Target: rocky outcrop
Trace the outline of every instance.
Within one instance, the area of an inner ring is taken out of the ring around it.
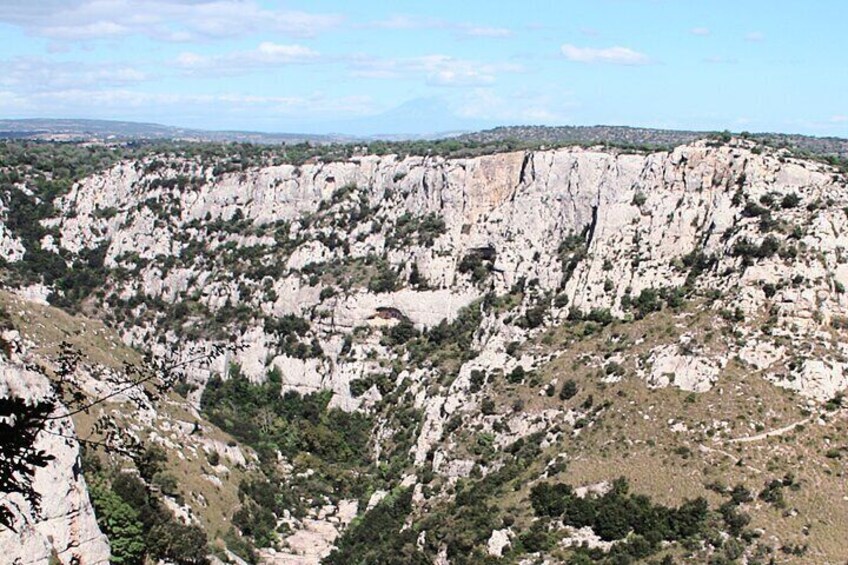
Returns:
[[[37,437],[34,447],[55,458],[48,465],[35,470],[32,486],[41,496],[40,508],[35,509],[19,494],[6,495],[5,503],[14,510],[16,532],[0,529],[0,553],[4,562],[17,565],[40,564],[48,563],[53,555],[63,565],[104,565],[109,563],[110,552],[107,540],[99,530],[80,468],[79,449],[71,419],[67,417],[50,421]],[[0,358],[0,395],[7,398],[20,398],[29,403],[55,400],[50,384],[46,377],[25,367],[19,348],[20,342],[16,332],[5,332],[3,342],[11,344],[17,349],[10,358]],[[68,413],[65,408],[57,404],[53,417]]]

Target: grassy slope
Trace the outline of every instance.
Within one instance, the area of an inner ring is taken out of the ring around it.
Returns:
[[[238,484],[248,471],[232,463],[222,454],[221,463],[229,468],[229,472],[212,470],[198,439],[177,430],[192,427],[196,421],[200,424],[202,438],[227,444],[233,442],[232,438],[199,416],[181,396],[170,393],[160,398],[156,407],[158,416],[151,426],[143,424],[135,416],[137,408],[128,402],[107,402],[88,413],[75,414],[73,418],[78,436],[95,440],[99,438],[92,430],[92,425],[102,413],[110,413],[123,427],[136,429],[141,439],[147,439],[153,433],[167,440],[166,449],[168,456],[166,470],[177,479],[180,493],[200,521],[212,541],[230,528],[229,521],[233,511],[240,505],[237,494]],[[30,346],[30,351],[45,359],[53,359],[58,352],[60,343],[65,340],[83,354],[83,363],[120,370],[124,363],[140,363],[141,354],[122,343],[115,332],[98,320],[70,315],[60,309],[23,300],[9,293],[0,291],[0,307],[8,311],[13,324]],[[219,487],[206,476],[217,476],[222,483]],[[114,461],[120,466],[127,462]]]
[[[524,410],[530,413],[552,408],[565,409],[579,406],[592,394],[595,407],[607,401],[613,403],[577,434],[567,429],[556,444],[546,449],[516,483],[517,488],[494,501],[505,513],[515,516],[520,530],[531,522],[528,494],[547,464],[557,456],[566,458],[567,468],[548,479],[580,486],[627,476],[633,492],[650,495],[656,502],[676,506],[686,499],[704,496],[714,509],[728,499],[707,488],[707,484],[744,485],[756,496],[769,481],[793,474],[800,489],[782,488],[786,504],[782,509],[758,499],[741,506],[753,518],[749,527],[764,531],[758,542],[773,547],[777,563],[845,563],[848,553],[844,540],[848,529],[848,507],[843,463],[827,450],[848,445],[845,410],[809,410],[805,399],[767,382],[736,359],[730,361],[712,390],[696,395],[676,388],[650,389],[635,373],[635,359],[657,345],[676,342],[682,333],[692,333],[708,351],[721,352],[724,348],[719,334],[726,323],[706,307],[690,304],[687,311],[676,314],[667,310],[632,323],[615,323],[588,337],[581,337],[582,324],[555,327],[527,347],[558,353],[553,360],[540,369],[542,384],[554,378],[576,380],[580,392],[567,402],[539,393],[539,389],[497,382],[496,405],[507,408],[517,398],[524,399]],[[603,356],[621,354],[627,374],[617,383],[604,383],[598,365]],[[779,547],[809,545],[804,556],[783,554]],[[672,424],[684,424],[687,431],[673,431]],[[768,432],[786,428],[785,432],[767,436]],[[754,441],[733,441],[754,436]]]

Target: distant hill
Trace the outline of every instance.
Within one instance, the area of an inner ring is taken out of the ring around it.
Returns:
[[[606,143],[620,145],[648,146],[655,148],[667,148],[689,143],[695,140],[713,135],[718,132],[655,129],[620,126],[599,126],[508,126],[460,135],[457,140],[466,142],[487,143],[509,140],[518,140],[525,142],[548,143],[554,145],[574,143],[579,144]],[[815,155],[833,155],[843,159],[848,158],[848,140],[834,137],[817,137],[794,134],[772,133],[743,134],[776,147],[785,147]]]
[[[16,119],[12,120],[0,120],[0,138],[60,140],[72,141],[166,139],[229,142],[246,142],[264,144],[312,142],[317,143],[326,143],[354,141],[353,137],[330,135],[320,135],[289,133],[270,133],[243,131],[216,131],[182,128],[149,123],[103,120],[71,119]]]
[[[447,132],[429,135],[386,134],[366,136],[335,134],[318,135],[312,134],[201,130],[138,122],[76,119],[0,119],[0,139],[38,139],[60,141],[105,141],[170,139],[174,140],[271,144],[309,142],[319,144],[364,142],[377,140],[390,141],[453,139],[465,144],[495,144],[506,141],[516,141],[525,144],[549,144],[553,146],[572,144],[603,144],[631,146],[655,149],[668,149],[706,137],[715,136],[718,132],[659,129],[621,126],[505,126],[473,132]],[[777,133],[742,133],[743,136],[777,147],[787,147],[798,153],[821,157],[833,156],[842,160],[848,159],[848,139]],[[396,128],[404,121],[394,122]]]

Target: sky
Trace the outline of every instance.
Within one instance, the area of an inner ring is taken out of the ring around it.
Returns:
[[[622,125],[680,129],[783,132],[848,137],[848,0],[432,0],[422,1],[322,0],[0,0],[0,118],[85,118],[142,121],[193,128],[312,133],[417,134],[479,129],[501,125]]]

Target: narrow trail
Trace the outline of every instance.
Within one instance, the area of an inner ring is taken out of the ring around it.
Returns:
[[[732,459],[736,465],[742,460],[731,453],[726,451],[719,449],[709,447],[703,444],[699,444],[699,448],[702,452],[711,453],[716,453]],[[762,474],[764,472],[762,470],[751,466],[746,464],[742,464],[745,468],[758,474]]]
[[[755,435],[729,439],[726,440],[722,443],[746,443],[758,441],[772,437],[779,436],[792,431],[798,426],[807,424],[811,421],[812,417],[808,417],[783,427]]]
[[[779,436],[795,430],[798,426],[806,424],[812,420],[812,416],[800,420],[792,423],[786,426],[758,434],[752,436],[748,436],[728,439],[717,443],[718,445],[750,443],[773,437]],[[699,444],[699,448],[702,452],[719,454],[732,459],[737,465],[742,459],[727,451],[713,447],[709,447],[703,444]],[[743,463],[744,467],[759,474],[763,474],[762,470]]]

